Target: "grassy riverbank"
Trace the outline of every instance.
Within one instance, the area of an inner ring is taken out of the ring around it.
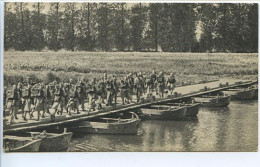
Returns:
[[[20,80],[21,76],[25,78],[30,75],[34,75],[41,80],[45,80],[48,73],[51,72],[59,77],[61,80],[66,82],[70,78],[76,79],[83,77],[101,77],[105,71],[109,74],[115,74],[120,77],[129,72],[137,72],[142,71],[146,73],[151,72],[154,67],[158,71],[163,70],[168,73],[172,72],[176,73],[176,77],[179,82],[196,82],[199,80],[206,80],[224,78],[233,78],[256,79],[258,74],[258,54],[250,53],[209,53],[160,53],[118,52],[5,52],[4,57],[4,68],[5,84],[11,84]]]

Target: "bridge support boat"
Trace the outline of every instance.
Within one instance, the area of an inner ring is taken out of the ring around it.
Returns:
[[[119,134],[130,135],[137,135],[139,131],[139,128],[140,120],[137,114],[131,112],[131,118],[102,118],[98,118],[93,121],[83,121],[79,126],[70,128],[70,130],[74,131],[78,133],[83,133],[106,134],[114,134],[121,135]]]
[[[254,98],[256,89],[250,88],[236,88],[232,89],[228,89],[222,92],[225,94],[230,95],[231,95],[232,99],[247,100],[252,99]]]
[[[186,116],[187,117],[196,117],[199,112],[199,111],[201,104],[199,103],[167,103],[168,105],[175,106],[185,106],[187,107]]]
[[[187,107],[185,106],[179,106],[161,105],[152,105],[146,108],[141,108],[141,118],[144,119],[148,119],[165,120],[181,120],[185,119],[186,115]]]
[[[200,103],[202,106],[211,107],[227,107],[229,105],[231,98],[231,96],[222,96],[216,95],[218,96],[202,95],[204,96],[197,97],[193,97],[193,99],[196,103]]]
[[[31,137],[27,137],[11,136],[7,135],[3,137],[3,143],[4,151],[7,152],[38,152],[40,147],[41,141],[41,139],[32,139]]]
[[[46,131],[41,132],[43,133],[37,132],[30,132],[33,139],[41,139],[42,141],[40,145],[39,152],[56,152],[65,151],[68,149],[69,145],[70,142],[73,134],[72,132],[67,132],[66,127],[64,131],[64,132],[60,134],[54,133],[46,133]]]

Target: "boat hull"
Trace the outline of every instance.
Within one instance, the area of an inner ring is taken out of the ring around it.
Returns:
[[[121,122],[115,123],[110,123],[96,122],[92,122],[86,121],[83,123],[85,124],[73,129],[72,130],[77,132],[77,133],[81,132],[79,133],[102,134],[107,134],[126,135],[137,135],[138,133],[140,121],[140,119],[136,119],[128,122],[119,123]]]
[[[38,152],[40,147],[41,141],[41,139],[32,140],[32,139],[27,137],[23,137],[23,139],[19,137],[17,137],[17,139],[14,137],[10,138],[4,138],[4,144],[9,143],[9,148],[11,149],[4,149],[5,152]],[[19,138],[21,139],[18,139]],[[27,138],[29,139],[26,139]]]
[[[187,108],[188,107],[179,107],[181,108],[177,109],[171,110],[173,109],[167,110],[159,110],[147,108],[142,108],[141,111],[141,119],[150,120],[176,120],[174,121],[184,120],[186,116]]]
[[[193,104],[177,103],[167,103],[170,105],[177,106],[181,105],[179,106],[185,106],[187,107],[186,116],[187,117],[196,117],[198,115],[199,111],[201,105],[199,103]]]
[[[202,106],[207,107],[226,107],[230,104],[231,96],[223,96],[219,97],[211,98],[206,99],[208,98],[195,97],[194,100],[202,105]]]
[[[225,94],[231,95],[232,99],[245,100],[249,100],[254,98],[256,89],[242,89],[234,90],[230,89],[232,90],[223,91],[224,95]]]
[[[42,138],[42,141],[40,145],[39,151],[42,152],[55,152],[66,151],[68,149],[69,145],[70,142],[73,134],[72,132],[66,132],[68,133],[57,134],[53,134],[53,136],[50,132],[50,137]]]

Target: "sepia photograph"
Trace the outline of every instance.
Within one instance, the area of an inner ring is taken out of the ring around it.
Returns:
[[[21,152],[128,152],[258,152],[258,12],[258,3],[200,3],[195,1],[187,3],[165,2],[89,2],[13,2],[4,2],[3,40],[3,86],[2,115],[3,129],[2,148],[5,154]]]

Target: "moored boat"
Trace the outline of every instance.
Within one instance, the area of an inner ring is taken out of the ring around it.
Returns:
[[[185,119],[186,115],[187,107],[185,106],[179,106],[161,105],[152,105],[146,108],[141,108],[141,118],[144,119],[150,119],[167,120],[181,120]]]
[[[30,137],[26,137],[12,136],[7,135],[3,137],[3,141],[4,151],[7,152],[38,152],[41,143],[41,139],[35,139],[35,140]]]
[[[139,130],[140,119],[139,119],[138,115],[132,112],[131,113],[131,118],[121,119],[123,118],[99,118],[94,121],[83,121],[80,125],[76,127],[70,128],[70,130],[77,132],[85,133],[106,134],[116,134],[133,135],[137,135]]]
[[[64,133],[59,134],[55,133],[46,133],[46,131],[41,132],[43,133],[37,132],[30,132],[32,136],[32,138],[39,139],[43,140],[42,141],[40,145],[39,152],[56,152],[65,151],[68,149],[69,145],[70,142],[73,134],[72,132],[66,132],[66,130],[65,129]]]
[[[229,105],[231,98],[231,96],[216,96],[202,95],[204,96],[197,97],[193,97],[193,98],[196,103],[200,103],[202,106],[211,107],[227,107]]]
[[[234,88],[232,89],[228,89],[222,92],[227,95],[231,95],[232,97],[232,99],[236,99],[243,100],[253,99],[255,94],[256,89],[248,88]]]
[[[199,112],[199,111],[201,104],[199,103],[167,103],[168,105],[175,106],[185,106],[187,107],[186,116],[187,117],[196,117]]]

